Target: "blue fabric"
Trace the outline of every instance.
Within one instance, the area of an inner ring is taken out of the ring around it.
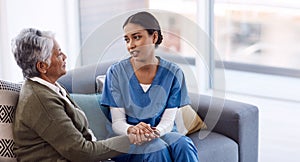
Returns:
[[[131,145],[131,148],[129,154],[122,155],[111,159],[117,162],[136,162],[145,161],[150,162],[154,161],[159,162],[174,162],[172,161],[197,162],[198,160],[198,155],[197,150],[193,143],[191,139],[187,137],[175,132],[170,132],[172,133],[168,133],[160,138],[151,141],[151,142],[140,145]]]
[[[197,162],[199,158],[198,157],[198,151],[191,139],[188,137],[175,132],[170,132],[161,137],[162,140],[168,144],[172,160],[172,161],[176,161],[193,162]]]
[[[184,75],[181,69],[175,64],[160,58],[159,66],[155,77],[150,87],[147,92],[144,92],[138,81],[137,77],[135,76],[133,68],[130,62],[130,58],[129,58],[112,65],[109,69],[106,76],[101,103],[104,105],[115,107],[125,108],[127,122],[134,125],[143,122],[150,124],[152,126],[157,126],[165,109],[168,108],[177,108],[186,105],[190,103],[185,82]]]
[[[145,161],[150,162],[154,161],[161,162],[169,162],[173,161],[170,159],[172,159],[169,152],[169,149],[164,141],[160,139],[155,139],[147,143],[140,145],[131,145],[130,150],[128,154],[121,155],[111,159],[116,162],[138,162]]]
[[[181,69],[175,64],[158,57],[160,59],[158,69],[150,87],[146,92],[144,92],[135,74],[129,58],[114,64],[110,67],[107,73],[102,96],[101,104],[108,106],[114,107],[125,108],[127,123],[133,125],[143,122],[150,124],[152,126],[157,126],[161,119],[163,113],[166,108],[175,108],[190,104],[190,100],[188,96],[184,75]],[[116,161],[174,161],[198,161],[198,157],[197,150],[191,140],[187,137],[174,132],[171,132],[158,139],[156,139],[140,146],[132,145],[130,153],[113,159]]]

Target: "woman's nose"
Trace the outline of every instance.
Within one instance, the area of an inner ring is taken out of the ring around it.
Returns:
[[[135,42],[131,40],[128,44],[128,49],[134,49],[136,47]]]
[[[67,58],[67,56],[64,52],[63,54],[63,60],[66,60]]]

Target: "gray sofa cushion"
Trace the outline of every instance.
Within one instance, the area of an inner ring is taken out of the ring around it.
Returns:
[[[236,142],[229,138],[225,136],[218,133],[213,132],[209,132],[208,136],[202,139],[199,138],[199,132],[195,132],[197,133],[190,134],[189,136],[193,141],[198,150],[199,157],[199,161],[204,162],[238,162],[238,145]],[[206,130],[200,130],[202,131],[200,132],[204,131]]]

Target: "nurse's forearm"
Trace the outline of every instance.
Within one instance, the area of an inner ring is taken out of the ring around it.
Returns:
[[[125,109],[123,108],[118,108],[112,107],[110,108],[112,119],[112,128],[115,133],[119,135],[127,135],[127,131],[130,126],[133,126],[129,124],[126,121]]]
[[[162,116],[161,120],[157,126],[156,125],[156,129],[158,129],[160,133],[160,136],[162,136],[167,133],[172,131],[173,127],[174,127],[174,123],[176,115],[178,108],[166,108]]]

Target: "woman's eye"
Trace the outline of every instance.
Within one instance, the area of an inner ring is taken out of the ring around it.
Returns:
[[[141,37],[142,36],[135,36],[134,39],[139,40]]]
[[[124,38],[124,40],[127,44],[129,41],[129,39],[128,38]]]

